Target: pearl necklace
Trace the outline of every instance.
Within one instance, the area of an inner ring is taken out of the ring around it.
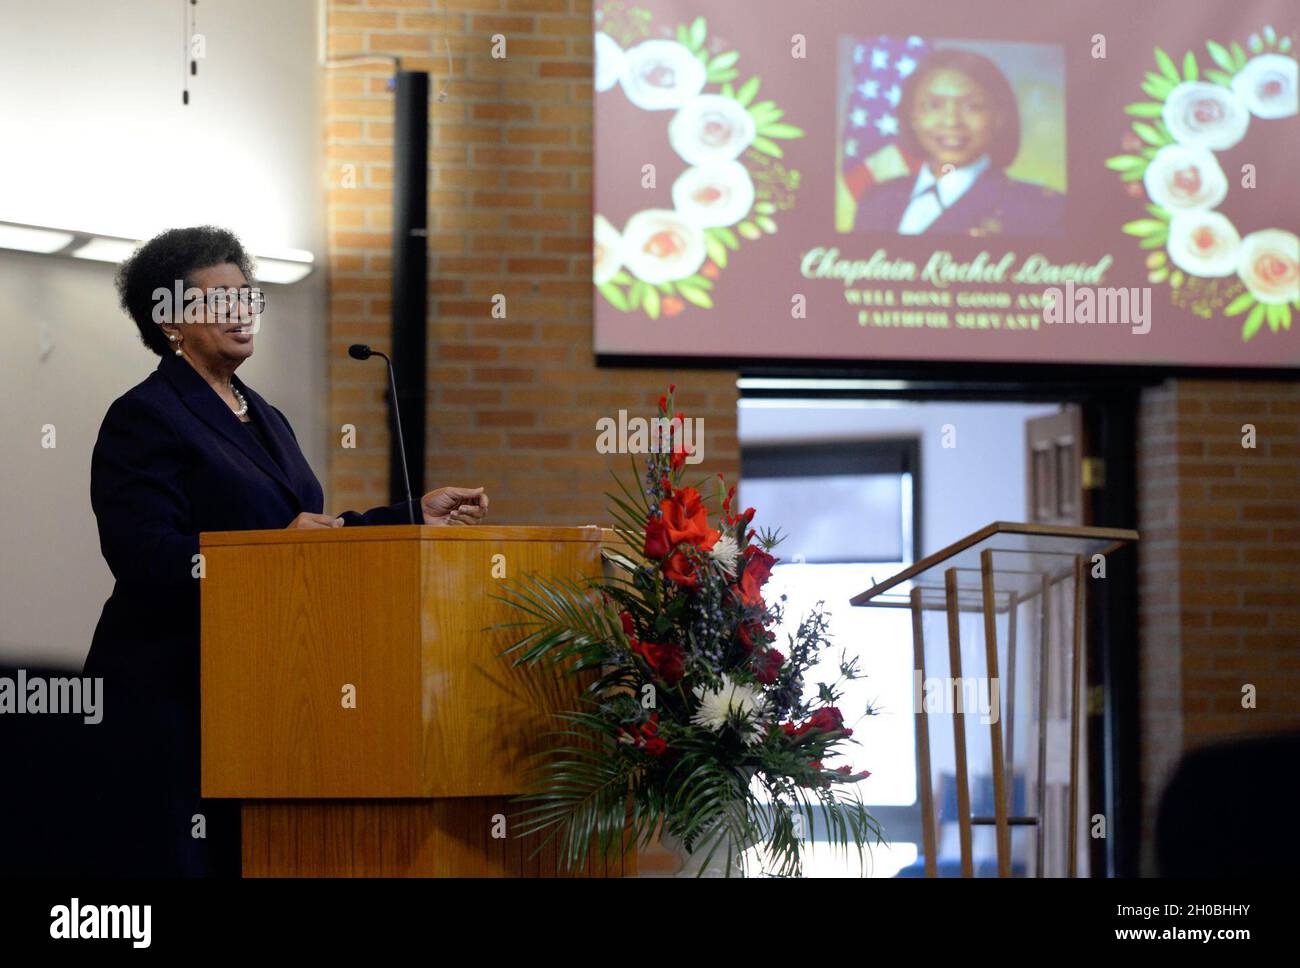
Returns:
[[[232,385],[231,390],[241,405],[239,410],[234,411],[235,417],[242,417],[246,415],[248,411],[248,402],[238,389]]]

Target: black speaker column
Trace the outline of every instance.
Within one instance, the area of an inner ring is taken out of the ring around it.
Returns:
[[[398,71],[395,76],[395,105],[394,109],[391,331],[392,356],[400,405],[407,415],[403,421],[404,441],[410,467],[412,492],[417,496],[424,493],[426,421],[427,196],[429,75],[425,72]],[[404,500],[401,454],[390,405],[390,499],[394,504]]]

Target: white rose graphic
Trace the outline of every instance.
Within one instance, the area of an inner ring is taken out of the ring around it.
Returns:
[[[1300,237],[1286,230],[1269,229],[1250,233],[1242,240],[1239,250],[1237,271],[1242,281],[1261,304],[1284,304],[1300,299]]]
[[[1251,59],[1232,80],[1232,90],[1252,115],[1264,119],[1277,119],[1296,115],[1298,110],[1297,61],[1291,57],[1275,53],[1265,53]]]
[[[734,161],[752,142],[756,133],[755,121],[746,109],[732,98],[706,93],[697,97],[685,104],[670,121],[668,133],[671,146],[688,164],[699,165],[715,162]]]
[[[1180,269],[1189,274],[1200,277],[1216,278],[1231,275],[1237,268],[1241,240],[1238,232],[1229,220],[1217,211],[1193,211],[1176,214],[1171,219],[1167,246],[1170,260]]]
[[[1161,148],[1146,169],[1143,178],[1147,193],[1152,202],[1171,212],[1216,208],[1225,199],[1228,189],[1227,178],[1212,153],[1202,148],[1193,148],[1180,145],[1168,145]]]
[[[1185,82],[1176,86],[1169,94],[1162,112],[1162,118],[1170,133],[1179,144],[1216,151],[1233,147],[1243,138],[1251,116],[1242,102],[1230,89],[1204,82]]]
[[[665,40],[648,40],[630,49],[625,53],[625,63],[621,81],[626,96],[637,107],[643,110],[675,110],[700,93],[706,81],[706,70],[704,64],[682,44]]]
[[[609,91],[621,78],[626,66],[626,56],[623,50],[611,36],[603,32],[596,32],[594,39],[594,87],[597,92]]]
[[[598,214],[594,217],[593,244],[593,278],[596,285],[607,283],[622,268],[622,237],[604,217]]]
[[[637,213],[626,224],[623,234],[623,259],[629,270],[646,283],[657,284],[679,280],[695,274],[703,265],[706,253],[703,230],[674,211],[650,209]]]
[[[741,220],[749,213],[754,201],[754,186],[747,169],[739,162],[731,161],[718,164],[695,166],[687,169],[673,184],[672,193],[674,207],[681,216],[704,228],[730,226]]]

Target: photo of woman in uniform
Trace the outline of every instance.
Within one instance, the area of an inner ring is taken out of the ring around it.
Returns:
[[[1065,208],[1064,196],[1046,187],[1006,175],[1021,148],[1021,118],[1016,96],[1004,74],[988,58],[968,50],[945,48],[931,51],[904,81],[898,108],[898,146],[905,157],[922,162],[915,176],[898,177],[870,187],[859,200],[853,230],[874,233],[969,235],[1027,234],[1042,235],[1059,232]]]

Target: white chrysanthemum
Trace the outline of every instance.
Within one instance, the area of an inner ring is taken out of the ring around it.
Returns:
[[[1215,84],[1197,81],[1180,83],[1168,95],[1162,113],[1162,118],[1170,133],[1179,144],[1219,151],[1233,147],[1244,137],[1249,123],[1250,114],[1241,100],[1233,91]]]
[[[718,539],[710,551],[712,557],[721,569],[730,577],[734,577],[736,573],[740,549],[738,544],[730,534],[725,534]]]
[[[1300,105],[1297,80],[1298,68],[1295,58],[1275,53],[1265,53],[1251,59],[1232,80],[1232,90],[1252,114],[1263,119],[1276,119],[1295,115]]]
[[[700,706],[692,719],[693,723],[716,732],[737,719],[743,722],[742,739],[747,743],[757,742],[762,736],[760,727],[765,707],[765,700],[759,691],[751,687],[736,683],[724,674],[721,687],[717,690],[709,690],[702,686],[695,689],[694,693],[700,701]]]

